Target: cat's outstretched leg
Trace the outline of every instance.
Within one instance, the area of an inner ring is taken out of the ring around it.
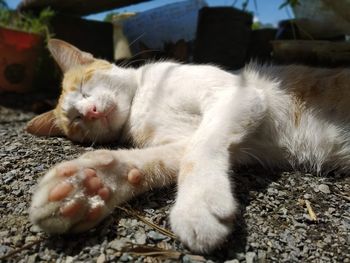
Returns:
[[[200,252],[208,252],[223,243],[227,236],[231,232],[235,215],[238,206],[233,196],[229,175],[230,163],[230,149],[237,147],[243,142],[247,135],[256,129],[260,124],[265,115],[266,107],[264,95],[261,90],[248,87],[242,87],[223,91],[205,105],[208,110],[204,111],[203,119],[198,129],[187,146],[185,153],[180,165],[180,171],[178,181],[178,191],[176,203],[170,214],[170,220],[173,231],[179,236],[180,240],[192,250]]]
[[[33,196],[30,212],[31,221],[48,233],[80,232],[91,228],[97,224],[111,212],[115,206],[124,202],[137,195],[150,189],[167,185],[175,181],[178,172],[179,162],[184,148],[181,142],[162,146],[144,149],[110,151],[106,150],[99,150],[87,153],[76,159],[59,164],[48,172],[40,182]]]

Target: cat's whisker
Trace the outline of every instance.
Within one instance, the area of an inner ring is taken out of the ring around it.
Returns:
[[[120,64],[119,66],[122,67],[127,67],[133,64],[134,63],[144,61],[151,60],[149,59],[138,59],[136,60],[134,59],[141,55],[147,54],[148,53],[159,52],[162,50],[156,49],[148,49],[146,50],[142,50],[133,55],[129,58],[121,63]]]
[[[136,38],[130,43],[129,42],[129,47],[130,47],[135,43],[147,33],[145,32],[144,32],[140,34],[141,35]]]
[[[91,145],[90,146],[90,147],[94,147],[97,141],[97,139],[98,135],[95,135],[93,140],[92,141]]]
[[[94,146],[97,142],[97,138],[100,137],[101,133],[102,134],[101,130],[102,132],[102,127],[101,129],[100,125],[97,126],[96,134],[93,140],[93,144]]]
[[[241,148],[240,150],[244,153],[248,155],[254,159],[264,168],[266,168],[266,166],[265,162],[264,162],[256,155],[251,152],[249,152],[249,149],[251,148]]]
[[[87,137],[88,139],[90,132],[89,130],[88,130],[86,130],[83,135],[82,142],[84,142]]]
[[[89,146],[89,147],[93,148],[95,144],[93,141],[92,141],[90,145]]]
[[[54,128],[52,125],[49,130],[49,135],[50,137]],[[49,121],[52,122],[54,121],[54,118],[53,118]]]
[[[45,123],[42,123],[36,127],[35,132],[36,133],[37,133],[42,129],[40,128],[44,127]]]
[[[128,67],[133,64],[139,62],[145,62],[149,59],[139,59],[131,61],[124,66],[124,67]]]
[[[131,59],[132,59],[140,55],[142,55],[148,53],[156,52],[160,52],[162,50],[156,49],[149,49],[147,50],[143,50],[138,52],[131,57]]]
[[[41,124],[36,127],[35,132],[36,133],[38,133],[46,124],[46,122],[41,122]],[[55,119],[53,116],[51,119],[50,117],[47,121],[48,123],[52,123]],[[50,137],[53,127],[53,126],[51,126],[49,130],[49,134],[48,134]]]

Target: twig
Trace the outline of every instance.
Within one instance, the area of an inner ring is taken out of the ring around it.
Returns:
[[[28,244],[26,244],[19,248],[15,249],[4,255],[0,257],[0,260],[3,260],[8,258],[14,255],[19,253],[24,250],[31,248],[31,247],[40,243],[46,239],[44,238],[39,238],[41,239],[32,242]]]
[[[305,204],[310,217],[313,221],[317,221],[317,217],[313,209],[312,209],[310,201],[306,200],[305,199]]]
[[[312,221],[317,222],[317,220],[318,220],[316,215],[311,205],[310,201],[301,199],[299,199],[299,203],[302,205],[305,205],[307,209],[309,215]]]
[[[177,237],[170,231],[157,225],[152,222],[141,216],[135,211],[131,209],[128,209],[124,207],[117,206],[117,208],[127,213],[128,214],[137,218],[144,223],[156,229],[161,233],[175,240],[177,240]]]

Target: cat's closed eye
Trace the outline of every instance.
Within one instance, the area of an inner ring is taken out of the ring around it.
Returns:
[[[71,122],[72,124],[75,123],[80,123],[78,122],[82,121],[83,117],[82,119],[82,115],[75,115],[77,116],[73,117]]]

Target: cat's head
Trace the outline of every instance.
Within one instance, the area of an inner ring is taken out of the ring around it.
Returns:
[[[26,130],[30,133],[41,136],[65,136],[73,141],[82,142],[104,142],[116,140],[118,135],[128,116],[130,108],[131,99],[130,90],[126,69],[119,68],[106,61],[94,58],[91,54],[84,52],[69,44],[63,41],[55,39],[51,39],[48,44],[49,49],[52,55],[62,70],[64,74],[62,85],[62,91],[57,105],[55,109],[37,116],[28,123]]]

